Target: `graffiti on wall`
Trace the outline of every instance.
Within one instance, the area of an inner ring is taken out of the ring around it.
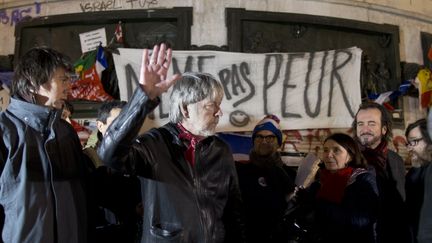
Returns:
[[[34,4],[30,6],[16,8],[8,9],[1,9],[0,12],[0,23],[4,25],[8,25],[13,26],[15,25],[25,18],[36,16],[40,14],[41,12],[42,3],[36,2],[34,2]]]
[[[154,7],[158,5],[158,0],[100,0],[102,1],[96,0],[98,1],[84,1],[80,3],[80,8],[82,12],[89,12],[108,11],[126,9],[146,9]]]

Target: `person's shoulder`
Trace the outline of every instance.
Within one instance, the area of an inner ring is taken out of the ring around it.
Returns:
[[[0,112],[0,129],[3,131],[13,129],[18,129],[16,128],[21,127],[25,126],[23,121],[21,119],[17,119],[10,111],[6,110]]]
[[[388,153],[388,158],[387,160],[390,166],[393,167],[395,166],[400,167],[404,167],[404,161],[402,157],[397,153],[391,150],[389,150]]]
[[[6,112],[7,111],[1,111],[0,114],[0,127],[2,127],[4,123],[5,122],[11,120],[7,117]]]
[[[401,160],[403,161],[402,157],[396,152],[392,150],[389,149],[388,152],[388,159],[391,160]]]
[[[362,168],[355,168],[349,181],[349,184],[356,183],[354,182],[360,183],[376,184],[376,176],[369,170]]]
[[[175,129],[172,124],[169,123],[165,125],[157,128],[152,128],[140,134],[136,137],[135,142],[134,144],[138,145],[139,144],[149,146],[152,144],[156,146],[159,142],[164,141],[171,141],[175,143],[174,138],[176,137],[177,133]]]
[[[217,145],[231,150],[229,145],[226,141],[219,137],[215,135],[208,137],[211,138]]]

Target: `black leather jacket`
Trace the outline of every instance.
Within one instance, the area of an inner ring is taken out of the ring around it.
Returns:
[[[129,102],[109,128],[99,148],[99,154],[105,164],[115,169],[134,173],[140,177],[144,210],[142,242],[183,242],[187,243],[200,242],[242,242],[244,231],[240,218],[241,198],[233,159],[230,149],[222,140],[215,136],[207,137],[196,145],[195,157],[196,163],[193,167],[185,159],[183,153],[186,148],[178,138],[178,131],[175,125],[170,123],[160,128],[151,130],[136,138],[137,133],[147,114],[156,106],[158,102],[148,100],[147,96],[138,88]]]

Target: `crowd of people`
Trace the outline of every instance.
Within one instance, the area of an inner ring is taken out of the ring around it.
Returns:
[[[67,120],[71,116],[61,111],[69,106],[66,101],[70,77],[71,65],[65,56],[50,48],[33,48],[23,55],[16,68],[11,91],[11,103],[0,115],[0,204],[3,212],[1,241],[6,242],[72,242],[170,242],[199,243],[283,242],[324,243],[330,242],[369,243],[421,243],[432,242],[432,152],[431,127],[424,118],[409,125],[406,130],[407,147],[411,155],[412,166],[407,174],[403,159],[388,147],[392,137],[392,120],[387,110],[377,103],[365,102],[359,107],[352,125],[353,134],[334,133],[324,139],[320,166],[312,184],[305,188],[295,185],[296,170],[283,164],[280,151],[283,140],[279,117],[269,114],[256,124],[252,134],[252,147],[248,161],[234,161],[230,147],[214,133],[222,113],[221,106],[225,91],[220,81],[208,74],[192,72],[167,76],[173,51],[162,44],[155,45],[151,53],[144,49],[138,87],[127,103],[119,101],[107,102],[99,108],[94,142],[83,149],[76,133]],[[159,97],[171,87],[169,121],[166,125],[138,134],[146,118],[160,103]]]

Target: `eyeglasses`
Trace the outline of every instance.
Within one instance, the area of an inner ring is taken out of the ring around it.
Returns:
[[[276,138],[276,136],[274,135],[269,135],[265,136],[261,135],[257,135],[256,134],[255,139],[260,142],[265,140],[267,142],[273,142]]]
[[[413,147],[417,145],[422,139],[423,141],[423,138],[415,138],[417,139],[407,140],[406,146],[410,146]]]

